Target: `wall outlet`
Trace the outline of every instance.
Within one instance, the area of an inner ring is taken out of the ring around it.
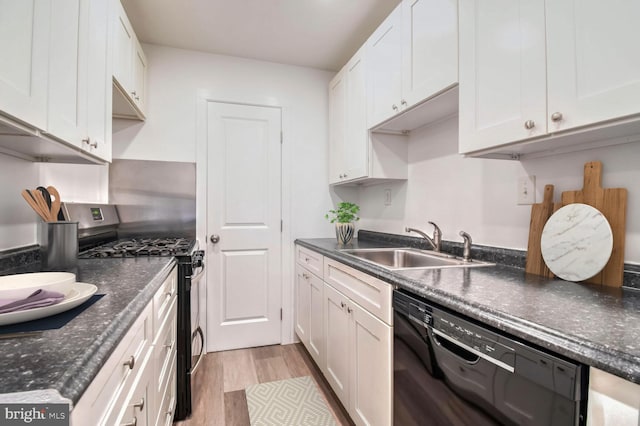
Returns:
[[[518,178],[517,187],[517,205],[530,205],[535,203],[535,178],[534,174],[529,176],[525,176]]]
[[[384,205],[386,206],[390,206],[392,203],[391,189],[387,188],[388,189],[384,189]]]

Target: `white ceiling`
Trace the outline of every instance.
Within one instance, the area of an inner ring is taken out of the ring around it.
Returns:
[[[339,70],[397,4],[399,0],[172,0],[121,0],[139,39],[143,42],[181,48],[335,71]]]

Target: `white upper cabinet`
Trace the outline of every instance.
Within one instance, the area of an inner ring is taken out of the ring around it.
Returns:
[[[547,59],[548,81],[549,132],[557,131],[640,113],[640,55],[637,50],[640,39],[640,2],[636,0],[618,0],[604,3],[596,0],[555,0],[546,2]]]
[[[109,0],[62,0],[56,2],[51,14],[51,42],[49,68],[48,122],[46,133],[64,142],[68,143],[107,161],[111,161],[110,89],[107,85],[108,81],[108,46]]]
[[[469,0],[460,3],[459,147],[461,152],[469,152],[499,144],[540,135],[546,133],[546,91],[544,1],[516,0]]]
[[[329,104],[330,112],[330,183],[337,183],[366,177],[369,171],[368,160],[369,141],[366,120],[366,81],[364,59],[362,48],[334,78],[330,84]]]
[[[342,158],[344,157],[344,148],[346,137],[346,85],[345,70],[343,69],[333,78],[329,85],[329,148],[330,154],[329,169],[330,183],[336,183],[342,180],[344,172],[344,166]]]
[[[370,134],[367,127],[367,113],[368,95],[367,86],[369,67],[366,62],[368,58],[365,54],[365,49],[361,48],[334,78],[329,85],[329,120],[330,148],[329,164],[330,184],[349,183],[373,183],[377,181],[407,178],[407,166],[406,159],[407,151],[406,136],[386,135]]]
[[[49,36],[51,5],[50,0],[0,0],[0,65],[0,112],[20,121],[31,125],[38,129],[45,129],[47,124],[47,106],[49,43]]]
[[[49,73],[49,105],[48,122],[46,133],[79,147],[82,145],[82,140],[87,138],[86,133],[87,92],[88,14],[88,8],[89,2],[85,0],[58,0],[52,9],[51,18],[51,34]]]
[[[621,0],[607,3],[605,8],[601,2],[569,0],[545,1],[468,0],[460,3],[460,88],[459,151],[466,154],[498,157],[504,154],[517,159],[519,155],[540,152],[563,152],[626,141],[628,135],[640,133],[640,56],[635,53],[640,35],[640,4],[635,0]]]
[[[457,2],[449,0],[411,0],[402,2],[402,99],[407,103],[406,108],[417,104],[439,92],[458,83],[458,23]]]
[[[113,70],[113,116],[119,118],[128,118],[145,119],[145,113],[146,77],[147,61],[141,46],[134,32],[126,13],[119,0],[115,0],[116,10],[113,16],[113,39],[114,43],[113,50],[114,61]]]
[[[372,128],[440,93],[455,86],[458,80],[458,27],[457,0],[404,0],[375,31],[367,42],[368,101],[369,107],[368,127]]]
[[[367,64],[368,84],[368,104],[369,128],[393,116],[399,112],[401,106],[402,88],[402,74],[401,70],[402,62],[402,4],[399,4],[394,10],[367,40]]]

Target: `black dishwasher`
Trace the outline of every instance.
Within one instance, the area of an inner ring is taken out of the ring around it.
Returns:
[[[394,314],[394,424],[400,426],[419,425],[423,426],[434,425],[536,425],[553,426],[586,424],[587,367],[541,350],[471,321],[414,295],[396,289],[393,296]]]

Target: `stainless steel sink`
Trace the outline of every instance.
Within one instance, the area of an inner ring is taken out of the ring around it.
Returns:
[[[449,254],[420,250],[409,248],[386,248],[382,249],[343,249],[341,252],[391,270],[414,269],[436,269],[441,268],[494,266],[494,264],[475,260],[467,261]]]

